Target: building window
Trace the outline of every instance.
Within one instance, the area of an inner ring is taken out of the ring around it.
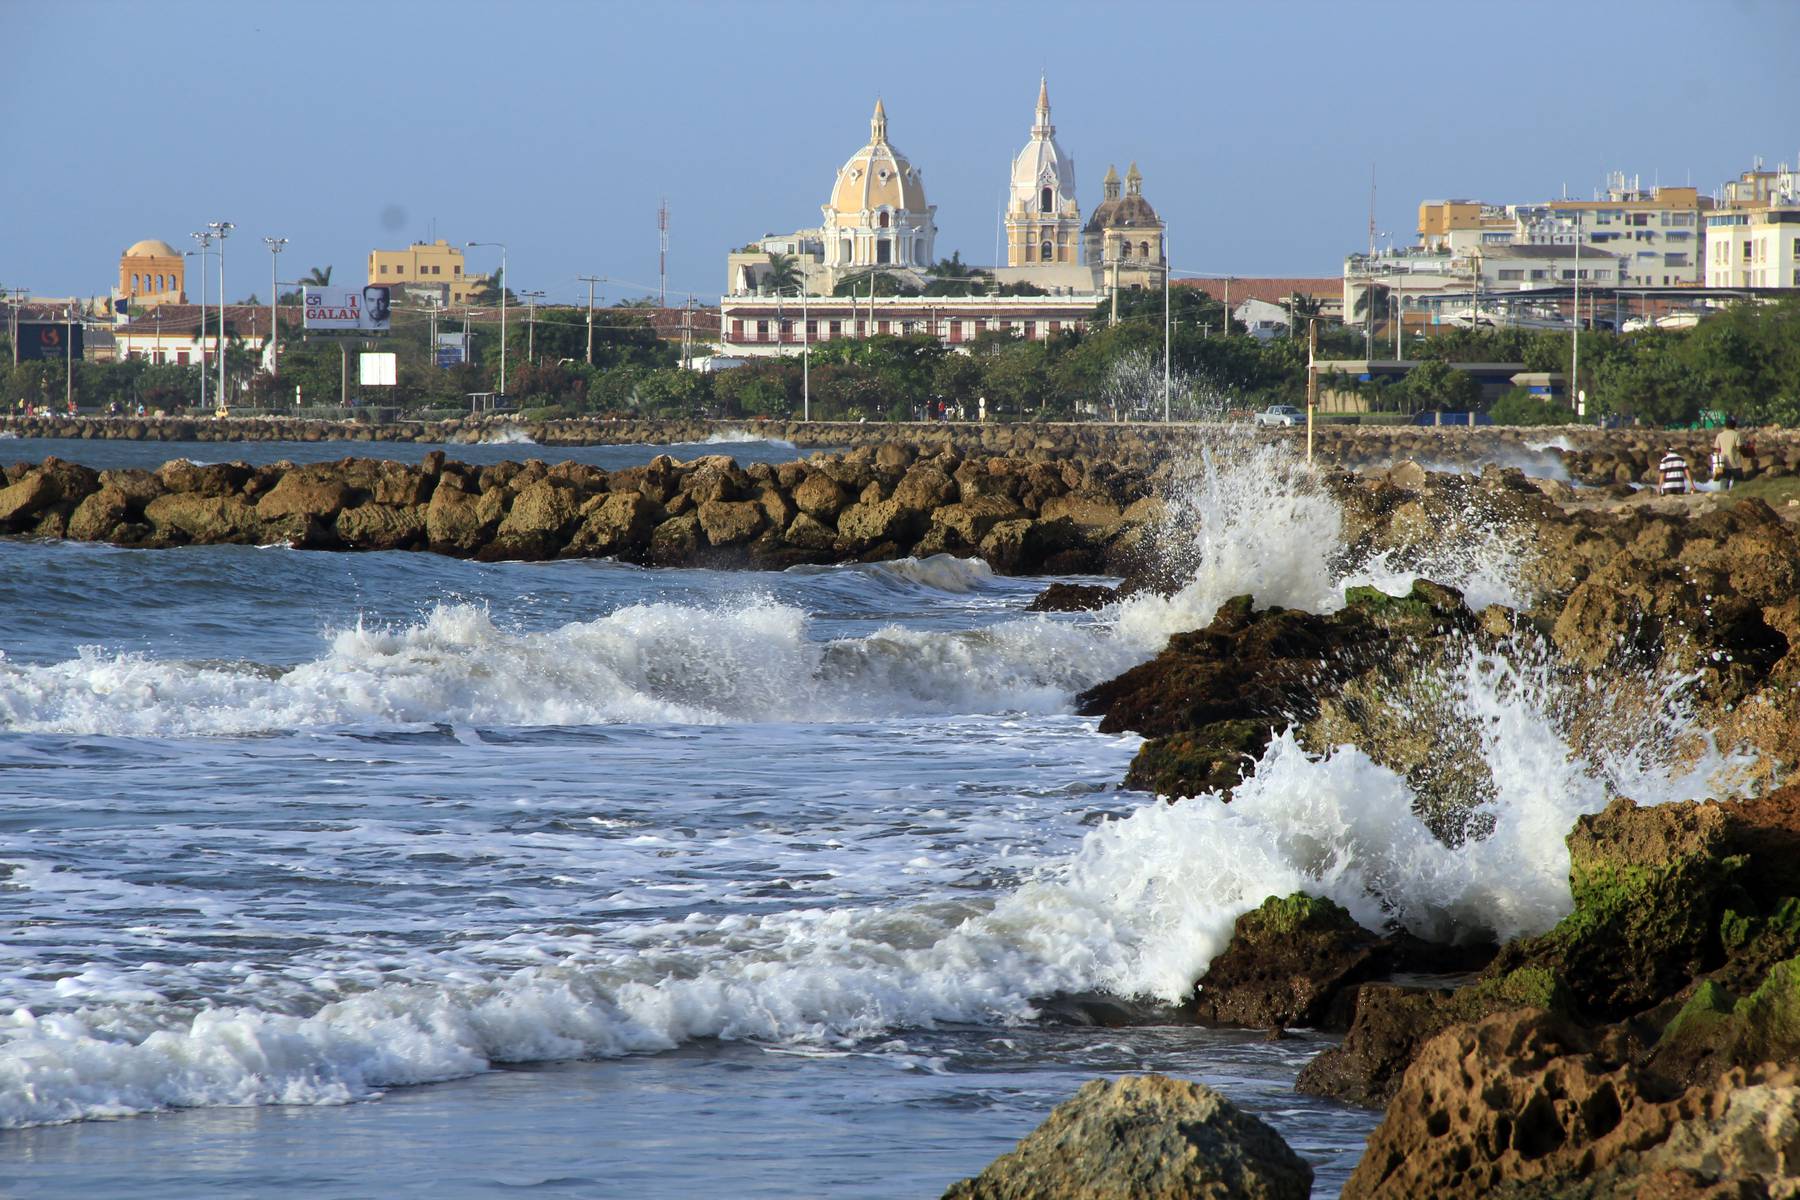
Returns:
[[[1501,269],[1498,274],[1500,281],[1523,281],[1524,277],[1523,269]]]
[[[884,211],[878,214],[878,227],[885,229],[890,227],[890,216],[888,212]]]
[[[817,334],[817,321],[809,319],[805,323],[805,336],[808,341],[816,340]]]
[[[1749,264],[1752,260],[1752,249],[1753,243],[1747,241],[1743,246],[1743,252],[1742,261]]]
[[[842,322],[839,320],[831,320],[828,325],[830,337],[836,338],[842,335]]]
[[[768,322],[765,320],[757,320],[757,335],[756,340],[762,342],[768,340]]]
[[[1045,213],[1051,213],[1053,210],[1053,189],[1047,186],[1041,190],[1040,197],[1040,212]]]
[[[876,322],[876,333],[884,335],[890,333],[890,321],[883,319]]]
[[[379,266],[379,275],[385,275],[388,273],[388,266],[384,264]]]
[[[876,263],[881,264],[891,263],[891,241],[886,238],[879,238],[876,243]]]
[[[1043,262],[1052,262],[1054,253],[1052,243],[1048,240],[1044,240],[1039,245],[1040,257]]]
[[[461,265],[453,265],[453,275],[460,277],[463,269]]]
[[[1140,257],[1146,260],[1150,260],[1150,249],[1148,241],[1139,243],[1139,251]]]
[[[139,275],[134,272],[131,276],[131,291],[135,293],[139,290]]]
[[[185,349],[178,349],[176,352],[176,358],[177,364],[185,366],[189,364],[189,351]]]
[[[733,319],[731,323],[731,337],[733,341],[739,341],[743,340],[744,330],[744,323],[742,319]]]

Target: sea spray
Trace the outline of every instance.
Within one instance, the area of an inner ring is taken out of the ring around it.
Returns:
[[[1494,772],[1493,826],[1486,836],[1447,846],[1419,818],[1406,780],[1353,747],[1309,755],[1288,732],[1277,736],[1229,805],[1209,796],[1171,805],[1152,800],[1090,831],[1075,851],[994,900],[951,897],[613,922],[603,937],[560,939],[545,965],[489,974],[464,956],[415,955],[347,988],[328,975],[313,984],[310,1004],[298,976],[240,984],[237,1003],[91,1002],[69,1012],[0,1018],[0,1124],[22,1125],[198,1104],[340,1103],[392,1086],[449,1078],[501,1063],[655,1052],[709,1037],[848,1047],[896,1030],[954,1022],[1005,1023],[1031,1019],[1034,1000],[1060,991],[1095,989],[1178,1002],[1228,941],[1235,918],[1270,896],[1301,890],[1333,898],[1371,929],[1402,927],[1436,939],[1508,937],[1545,929],[1568,909],[1566,833],[1576,816],[1603,806],[1622,775],[1619,761],[1585,757],[1562,740],[1551,682],[1475,657],[1445,672]],[[1646,800],[1677,799],[1699,775],[1688,775]]]

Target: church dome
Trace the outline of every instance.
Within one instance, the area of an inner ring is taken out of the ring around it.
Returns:
[[[1122,197],[1118,193],[1118,176],[1110,166],[1105,184],[1106,199],[1094,209],[1084,228],[1085,232],[1096,233],[1108,228],[1147,229],[1160,229],[1162,224],[1154,209],[1141,194],[1142,176],[1133,162],[1126,178],[1126,192]]]
[[[151,257],[179,257],[179,252],[167,243],[159,239],[146,239],[135,243],[125,251],[124,257],[130,258]]]
[[[1060,212],[1076,203],[1074,162],[1055,139],[1055,127],[1051,122],[1046,80],[1040,80],[1040,93],[1030,140],[1014,159],[1011,180],[1013,203],[1035,211]],[[1046,210],[1040,202],[1041,189],[1051,188],[1054,205]]]
[[[870,142],[855,153],[838,173],[829,208],[840,215],[850,216],[885,207],[896,210],[923,213],[928,208],[921,174],[905,156],[887,142],[885,106],[878,100],[872,117]]]

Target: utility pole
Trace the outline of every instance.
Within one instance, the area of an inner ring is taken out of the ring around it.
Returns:
[[[271,343],[270,376],[278,375],[279,340],[278,321],[278,256],[289,239],[265,236],[263,239],[271,251],[271,299],[270,303],[271,317],[270,332]]]
[[[8,299],[10,321],[9,328],[9,339],[12,349],[13,366],[17,366],[19,362],[18,333],[19,313],[25,297],[29,295],[29,288],[13,288],[11,289],[0,289],[0,294],[4,294]]]
[[[536,366],[535,353],[535,308],[537,300],[543,297],[545,293],[540,290],[521,293],[528,299],[528,361]]]
[[[1575,253],[1573,257],[1574,265],[1572,271],[1572,317],[1573,321],[1571,363],[1568,396],[1572,408],[1577,409],[1578,415],[1586,415],[1579,411],[1583,406],[1580,401],[1579,376],[1579,337],[1581,326],[1579,299],[1581,235],[1580,209],[1574,212],[1575,230]]]
[[[666,307],[667,285],[667,254],[669,242],[669,212],[666,197],[660,200],[658,216],[659,256],[659,307]]]
[[[225,288],[223,270],[225,240],[235,225],[227,221],[208,222],[209,227],[214,231],[219,243],[219,321],[218,336],[219,372],[216,402],[222,409],[226,406],[225,383],[226,368],[225,319]]]
[[[207,313],[205,257],[214,235],[210,232],[200,231],[191,235],[199,246],[201,291],[199,320],[196,335],[196,341],[200,360],[198,370],[200,386],[199,411],[204,413],[206,409],[206,393],[207,371],[205,360],[205,327]]]
[[[593,343],[595,288],[596,283],[603,282],[603,277],[587,276],[579,276],[576,280],[588,283],[587,327],[586,363],[591,367],[593,363]]]
[[[1307,409],[1307,462],[1310,467],[1313,460],[1314,434],[1314,417],[1317,400],[1317,368],[1316,364],[1317,340],[1317,318],[1309,318],[1308,353]]]
[[[66,411],[73,412],[72,386],[73,372],[72,347],[73,342],[72,333],[74,305],[72,301],[66,308],[65,358],[66,362],[65,399]]]

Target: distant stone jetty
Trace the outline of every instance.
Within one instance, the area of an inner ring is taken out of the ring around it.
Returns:
[[[303,465],[194,464],[183,458],[158,469],[97,470],[53,458],[7,467],[0,495],[0,533],[155,548],[207,544],[279,544],[322,550],[423,550],[486,561],[608,556],[646,565],[771,568],[942,554],[980,556],[1004,574],[1071,573],[1129,569],[1145,525],[1161,511],[1145,473],[1084,457],[1056,463],[1011,457],[959,455],[891,443],[774,467],[710,455],[683,463],[661,454],[645,466],[611,471],[576,463],[512,462],[480,467],[457,463],[435,450],[418,466],[369,458]]]
[[[677,419],[673,420],[584,418],[523,422],[514,417],[489,415],[432,422],[383,423],[265,418],[0,417],[0,431],[17,434],[21,458],[33,438],[225,443],[251,441],[476,444],[523,436],[543,448],[597,445],[698,445],[714,441],[769,439],[791,443],[799,449],[854,449],[904,442],[927,454],[1020,456],[1033,459],[1106,458],[1118,464],[1147,468],[1173,455],[1191,455],[1199,444],[1220,434],[1217,424],[1102,423],[848,422]],[[1410,459],[1431,465],[1560,464],[1574,482],[1590,486],[1654,482],[1655,463],[1673,444],[1704,477],[1713,435],[1710,431],[1602,430],[1586,427],[1538,428],[1320,425],[1315,432],[1315,454],[1327,466],[1359,471]],[[1785,430],[1753,430],[1756,472],[1773,475],[1800,474],[1800,432]],[[1257,437],[1303,438],[1304,430],[1259,431]],[[0,461],[7,460],[9,447],[0,444]]]

